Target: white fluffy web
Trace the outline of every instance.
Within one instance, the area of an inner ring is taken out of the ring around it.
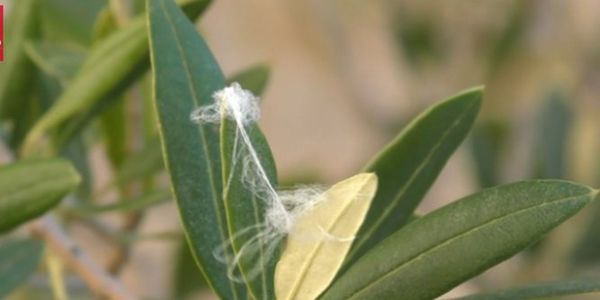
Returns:
[[[241,180],[244,186],[250,191],[252,195],[266,204],[265,218],[264,222],[243,229],[235,233],[228,242],[215,249],[214,254],[217,259],[228,266],[228,275],[230,279],[235,281],[250,280],[259,274],[267,263],[264,258],[271,259],[279,243],[292,229],[296,219],[301,215],[311,210],[317,203],[323,199],[323,189],[315,186],[304,186],[291,190],[285,190],[277,191],[269,179],[249,136],[247,127],[260,119],[260,111],[258,98],[248,91],[241,88],[238,83],[233,83],[228,87],[213,93],[214,103],[209,105],[198,108],[191,113],[191,120],[198,123],[220,123],[224,117],[235,122],[235,132],[231,165],[230,169],[235,170],[241,163]],[[236,179],[232,170],[223,188],[226,192],[232,183]],[[243,277],[239,269],[243,259],[244,263],[244,272]],[[323,230],[323,236],[318,238],[333,238]],[[247,262],[254,262],[253,267],[248,267]],[[233,245],[240,247],[236,252]],[[239,241],[244,241],[241,247]]]

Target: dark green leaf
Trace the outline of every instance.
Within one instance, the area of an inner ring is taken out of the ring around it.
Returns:
[[[232,126],[231,121],[224,121],[220,131],[217,125],[196,125],[190,121],[190,114],[196,108],[213,103],[212,93],[225,87],[225,80],[212,54],[193,26],[171,0],[149,0],[149,8],[152,64],[155,84],[155,103],[158,114],[165,159],[188,239],[195,257],[210,284],[221,297],[231,299],[252,297],[261,298],[272,298],[273,288],[272,276],[274,265],[274,259],[266,265],[266,259],[256,263],[263,268],[260,276],[249,284],[249,296],[243,285],[236,285],[228,278],[226,266],[215,259],[213,251],[228,242],[230,233],[235,233],[249,225],[256,225],[262,222],[262,204],[239,183],[238,169],[231,170]],[[267,172],[274,182],[275,174],[273,162],[264,138],[256,126],[251,126],[248,131]],[[223,191],[223,180],[229,177],[231,171],[234,180],[225,195]],[[236,252],[241,244],[235,244]]]
[[[24,48],[27,39],[36,37],[38,27],[36,15],[37,0],[22,0],[15,1],[12,7],[11,16],[6,22],[5,34],[6,38],[3,46],[6,51],[5,61],[0,64],[0,117],[6,118],[12,117],[25,107],[23,104],[24,99],[28,98],[31,90],[33,75],[35,70],[33,65],[26,55]]]
[[[60,81],[64,87],[74,76],[81,65],[83,58],[83,50],[66,47],[62,45],[39,41],[30,41],[24,47],[29,58],[37,67],[48,75]]]
[[[521,1],[513,3],[508,21],[502,31],[494,35],[489,35],[493,40],[487,43],[494,46],[491,46],[489,57],[490,63],[490,68],[492,72],[497,71],[500,66],[507,61],[515,51],[519,47],[527,33],[528,23],[532,18],[535,7],[531,2],[525,1]]]
[[[360,230],[345,263],[346,268],[354,262],[367,251],[402,226],[406,224],[447,161],[469,132],[479,110],[483,89],[478,87],[463,92],[430,108],[419,116],[406,127],[393,142],[386,147],[366,168],[366,172],[375,172],[380,180],[376,196],[373,201],[367,217]]]
[[[596,292],[600,292],[600,278],[594,279],[580,279],[560,281],[540,283],[499,291],[486,293],[476,294],[455,299],[458,300],[510,300],[517,299],[521,300],[532,299],[538,299],[544,297],[552,297],[573,295]]]
[[[121,96],[125,99],[116,99],[114,104],[108,107],[105,111],[101,113],[100,122],[105,142],[106,153],[113,167],[120,167],[125,159],[127,154],[127,120],[126,103],[125,101],[127,97]],[[98,43],[118,29],[117,21],[109,4],[105,9],[100,12],[94,30],[94,43]]]
[[[176,262],[176,266],[174,272],[174,285],[175,299],[187,299],[191,294],[200,290],[208,288],[203,275],[197,267],[194,258],[184,237],[183,237],[179,243],[175,258]]]
[[[262,95],[266,87],[269,80],[270,74],[269,68],[265,65],[256,65],[233,75],[228,79],[228,83],[237,82],[245,89],[249,90],[254,94],[258,96]]]
[[[559,90],[554,90],[547,95],[543,102],[538,119],[537,138],[535,147],[536,169],[537,173],[535,177],[550,178],[565,178],[567,142],[572,120],[572,113],[567,103],[564,95]]]
[[[12,291],[25,281],[31,274],[35,272],[40,261],[43,250],[43,246],[41,242],[34,240],[26,239],[28,240],[18,240],[6,241],[0,244],[0,298],[4,299]]]
[[[438,61],[446,56],[447,52],[443,38],[442,31],[432,14],[421,14],[407,13],[403,7],[399,7],[394,14],[392,31],[396,42],[401,50],[401,52],[411,66],[417,68],[422,67],[429,62]]]
[[[212,103],[212,93],[224,87],[225,81],[221,72],[204,41],[199,38],[193,25],[187,21],[171,1],[157,0],[148,2],[148,12],[150,28],[151,56],[155,87],[155,98],[166,165],[171,177],[172,185],[179,208],[184,227],[195,258],[213,289],[222,297],[226,299],[246,298],[245,291],[235,287],[227,276],[225,266],[215,259],[213,251],[228,241],[228,236],[225,211],[221,194],[223,185],[222,180],[218,131],[208,126],[198,126],[191,122],[189,116],[195,108]]]
[[[110,7],[110,5],[108,5],[99,12],[94,26],[93,41],[94,44],[98,43],[115,32],[119,27],[116,19],[113,13],[113,11]]]
[[[126,108],[126,102],[122,100],[115,103],[102,113],[100,120],[102,130],[105,142],[107,156],[114,167],[121,167],[125,160],[127,153],[127,144],[128,140],[127,131],[128,118]],[[144,165],[157,165],[152,161],[145,161]],[[160,155],[160,147],[157,156],[159,162],[161,162]],[[159,168],[162,167],[162,163],[161,163]]]
[[[480,186],[483,188],[494,186],[500,183],[500,168],[503,151],[506,145],[506,141],[509,129],[504,123],[495,121],[485,121],[474,128],[470,144],[474,162],[477,178]]]
[[[77,198],[79,200],[89,200],[93,188],[92,186],[93,176],[88,156],[88,145],[86,145],[83,135],[78,135],[69,141],[59,152],[60,156],[69,160],[77,172],[81,177],[81,182],[76,192]]]
[[[243,163],[234,164],[234,160],[239,159],[239,152],[237,158],[234,157],[234,149],[240,145],[235,146],[236,128],[234,121],[224,120],[221,127],[221,152],[223,178],[230,182],[223,194],[230,233],[246,232],[234,239],[233,250],[238,251],[244,244],[260,233],[260,229],[254,226],[264,222],[268,203],[262,199],[258,199],[252,191],[248,189],[242,178],[245,171]],[[257,242],[259,250],[255,255],[248,255],[240,260],[240,271],[245,274],[252,272],[257,266],[261,271],[257,277],[250,279],[249,288],[254,297],[258,299],[269,299],[274,298],[274,272],[278,259],[278,253],[268,253],[269,250],[279,245],[269,245],[270,240],[260,239]],[[260,162],[273,186],[277,184],[277,176],[273,158],[266,140],[255,123],[246,127],[255,149],[259,156]]]
[[[144,149],[134,153],[127,157],[122,166],[117,169],[114,183],[122,186],[134,181],[153,175],[162,170],[164,165],[162,157],[162,149],[159,139],[151,140]]]
[[[42,13],[40,16],[43,36],[48,40],[64,44],[77,44],[87,46],[91,43],[94,25],[94,21],[97,15],[106,1],[100,0],[38,0]]]
[[[31,88],[34,94],[29,97],[21,99],[20,105],[22,105],[21,109],[13,115],[13,124],[10,126],[9,145],[16,157],[16,155],[30,129],[41,115],[45,112],[52,103],[53,99],[61,92],[61,86],[59,81],[41,72],[40,71],[34,79],[33,85]]]
[[[569,259],[573,267],[584,271],[596,269],[600,260],[600,202],[596,202],[591,205],[592,210],[590,214],[588,215],[585,226],[582,226],[581,233],[577,235],[579,237],[571,251]]]
[[[408,299],[432,299],[446,292],[457,285],[510,257],[534,242],[550,230],[572,216],[597,196],[597,191],[584,186],[564,181],[550,180],[538,180],[517,183],[491,188],[464,198],[413,221],[376,246],[358,261],[330,287],[322,299],[396,299],[400,297]]]
[[[140,81],[141,96],[143,99],[143,118],[144,138],[145,144],[151,143],[152,140],[155,140],[158,135],[158,127],[156,123],[157,118],[157,114],[155,108],[153,104],[153,91],[152,76],[146,76]]]
[[[126,88],[125,81],[131,81],[130,74],[139,74],[139,70],[147,61],[147,36],[145,32],[146,28],[144,18],[139,18],[121,31],[108,38],[93,49],[81,68],[79,73],[48,112],[39,120],[29,134],[27,138],[25,147],[33,147],[32,143],[37,141],[45,131],[60,124],[76,114],[84,112],[93,108],[97,102],[114,92],[116,86],[121,91]]]
[[[46,159],[44,160],[22,161],[0,168],[0,232],[4,232],[42,214],[59,203],[62,198],[77,186],[80,180],[79,176],[70,163],[60,159]]]

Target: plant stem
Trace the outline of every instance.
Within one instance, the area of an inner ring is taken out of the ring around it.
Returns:
[[[120,283],[110,276],[103,270],[66,235],[60,227],[56,219],[51,215],[47,215],[35,221],[30,225],[30,229],[33,234],[44,241],[54,254],[60,257],[65,264],[81,277],[95,294],[102,299],[119,300],[124,300],[135,299]]]
[[[46,263],[50,276],[50,280],[54,299],[59,300],[68,300],[67,294],[64,281],[64,266],[60,258],[49,248],[46,252]]]

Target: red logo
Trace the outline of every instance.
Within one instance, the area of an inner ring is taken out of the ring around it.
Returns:
[[[4,61],[4,6],[2,5],[0,5],[0,61]]]

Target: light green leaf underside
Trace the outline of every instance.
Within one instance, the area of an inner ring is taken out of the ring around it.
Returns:
[[[316,299],[320,293],[326,289],[334,278],[351,246],[351,242],[363,221],[377,187],[377,177],[373,174],[363,173],[340,182],[333,186],[325,193],[322,202],[297,220],[292,231],[288,234],[287,243],[276,268],[275,281],[277,299],[281,300],[304,299]]]

